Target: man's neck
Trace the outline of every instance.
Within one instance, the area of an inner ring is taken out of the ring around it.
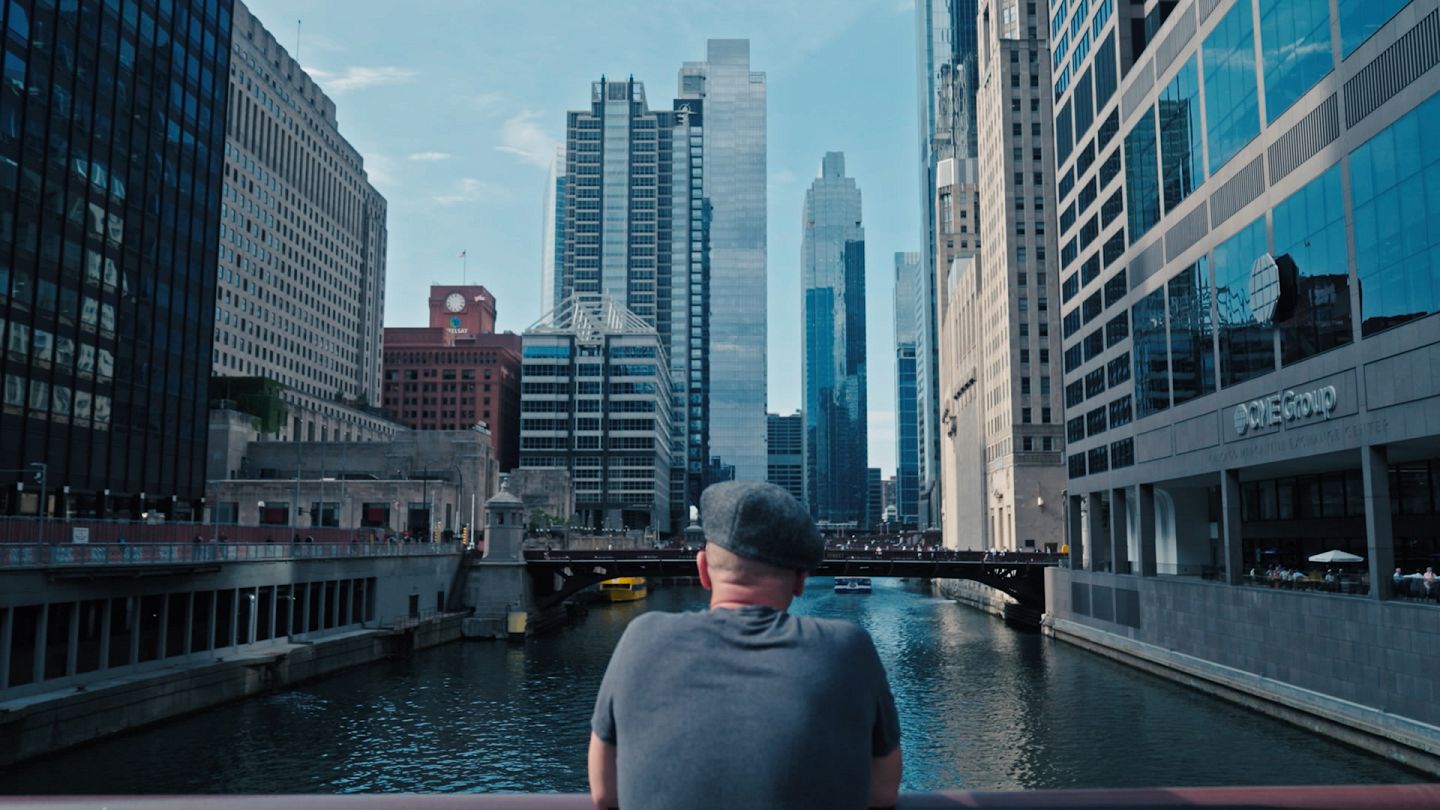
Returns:
[[[759,588],[733,584],[725,584],[715,583],[709,607],[713,609],[721,608],[730,609],[738,609],[746,607],[769,607],[778,611],[786,611],[793,600],[793,595],[776,593],[774,588]]]

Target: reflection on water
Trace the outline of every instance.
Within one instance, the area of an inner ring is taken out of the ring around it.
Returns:
[[[585,751],[592,700],[610,653],[629,619],[646,610],[697,610],[706,603],[703,590],[654,589],[646,602],[598,606],[576,627],[522,644],[479,642],[456,644],[334,676],[287,692],[251,699],[0,772],[0,793],[184,793],[585,791]],[[1416,781],[1417,776],[1389,763],[1039,636],[1014,633],[996,619],[879,578],[871,596],[837,596],[818,578],[795,612],[855,620],[871,633],[889,673],[901,716],[907,790],[1232,784],[1300,784]]]

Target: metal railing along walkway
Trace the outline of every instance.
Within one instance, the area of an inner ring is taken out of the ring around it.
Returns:
[[[405,544],[352,542],[348,543],[279,543],[155,543],[133,544],[0,544],[0,570],[178,565],[200,565],[266,561],[459,555],[462,549],[456,544],[411,543]]]

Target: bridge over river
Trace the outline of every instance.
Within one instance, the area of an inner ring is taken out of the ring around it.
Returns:
[[[824,561],[812,574],[818,576],[838,576],[961,579],[977,582],[999,590],[1016,600],[1006,611],[1006,618],[1020,624],[1037,626],[1044,607],[1044,569],[1061,564],[1064,555],[1044,553],[1003,553],[939,550],[903,550],[886,548],[873,550],[827,550]],[[524,560],[531,577],[534,606],[542,611],[554,609],[574,594],[601,581],[618,577],[679,577],[695,575],[695,551],[679,549],[612,549],[604,550],[526,550]]]

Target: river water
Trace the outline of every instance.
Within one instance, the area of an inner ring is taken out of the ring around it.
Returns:
[[[706,592],[685,587],[654,590],[646,602],[597,606],[573,628],[521,644],[466,641],[418,653],[412,660],[371,665],[280,693],[253,698],[0,771],[0,793],[127,793],[584,792],[589,713],[607,658],[629,619],[645,610],[682,610],[703,608]],[[871,596],[836,596],[828,579],[815,579],[794,612],[854,620],[871,632],[890,678],[902,722],[906,791],[1257,784],[1328,784],[1419,781],[1418,775],[1378,758],[1040,636],[1014,632],[996,619],[892,580],[877,579]]]

